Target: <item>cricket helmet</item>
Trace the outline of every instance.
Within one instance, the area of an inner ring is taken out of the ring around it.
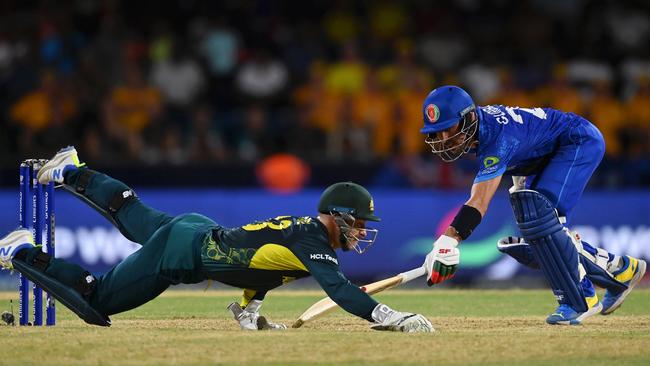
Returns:
[[[468,112],[475,109],[475,105],[473,100],[467,92],[461,88],[456,86],[441,86],[430,92],[423,102],[423,117],[424,127],[419,131],[423,134],[436,133],[447,129],[459,123]]]
[[[431,146],[433,153],[440,156],[443,160],[448,162],[456,160],[470,149],[478,128],[478,116],[474,102],[470,95],[460,87],[447,85],[439,87],[430,92],[423,102],[423,126],[419,132],[428,136],[424,141]],[[449,129],[461,123],[461,125],[456,134],[448,137],[442,138],[438,133]],[[464,139],[460,140],[459,137],[464,135]]]
[[[374,214],[374,203],[371,194],[362,186],[352,182],[340,182],[332,185],[325,189],[321,196],[318,206],[318,212],[321,213],[331,215],[334,219],[340,230],[340,236],[339,240],[343,250],[355,249],[358,253],[362,253],[376,241],[377,230],[365,227],[360,228],[355,226],[356,220],[374,221],[377,222],[381,219]],[[365,244],[362,248],[361,244]]]
[[[332,212],[342,212],[350,214],[357,219],[361,219],[369,221],[380,221],[380,218],[374,215],[374,203],[371,194],[362,186],[352,182],[340,182],[332,185],[325,189],[320,198],[318,206],[318,212],[328,214]]]

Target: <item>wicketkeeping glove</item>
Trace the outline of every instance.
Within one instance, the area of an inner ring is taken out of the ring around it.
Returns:
[[[234,316],[234,319],[238,321],[242,330],[283,330],[287,329],[286,325],[278,323],[273,323],[267,320],[264,316],[260,316],[259,310],[263,301],[257,300],[251,300],[244,310],[238,303],[234,302],[229,305],[228,308]]]
[[[452,278],[457,269],[459,263],[460,255],[459,249],[457,247],[459,243],[457,240],[449,236],[442,235],[433,243],[433,249],[426,257],[424,264],[427,274],[427,284],[430,286],[440,283],[448,279]]]
[[[434,328],[427,318],[419,314],[400,312],[394,310],[383,304],[378,304],[373,311],[371,316],[376,323],[370,327],[374,330],[391,331],[412,333],[413,332],[434,332]]]

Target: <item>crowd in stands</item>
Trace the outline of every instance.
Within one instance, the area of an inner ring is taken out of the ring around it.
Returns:
[[[64,144],[76,144],[85,159],[102,166],[136,166],[253,163],[276,153],[289,153],[311,164],[324,161],[342,163],[386,162],[373,182],[383,186],[454,187],[471,181],[471,163],[449,166],[440,164],[428,151],[419,130],[422,120],[421,102],[428,92],[439,84],[458,84],[468,89],[478,104],[549,107],[578,113],[593,121],[604,134],[608,152],[598,182],[611,186],[650,184],[650,7],[639,1],[475,1],[317,1],[303,2],[256,0],[206,2],[194,1],[38,1],[34,4],[13,0],[0,7],[0,164],[13,166],[24,156],[47,156]],[[627,168],[640,172],[638,177],[626,173]]]

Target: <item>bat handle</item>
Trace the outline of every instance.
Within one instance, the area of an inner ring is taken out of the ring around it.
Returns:
[[[408,271],[401,274],[402,278],[402,283],[405,283],[422,276],[426,274],[426,270],[425,270],[424,266],[423,266]]]

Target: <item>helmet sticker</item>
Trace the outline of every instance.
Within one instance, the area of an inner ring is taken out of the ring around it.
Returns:
[[[438,107],[434,104],[430,104],[426,106],[426,113],[427,117],[431,123],[435,123],[438,119],[440,115],[440,112]]]
[[[369,208],[370,212],[373,212],[374,210],[374,203],[372,198],[369,202]]]

